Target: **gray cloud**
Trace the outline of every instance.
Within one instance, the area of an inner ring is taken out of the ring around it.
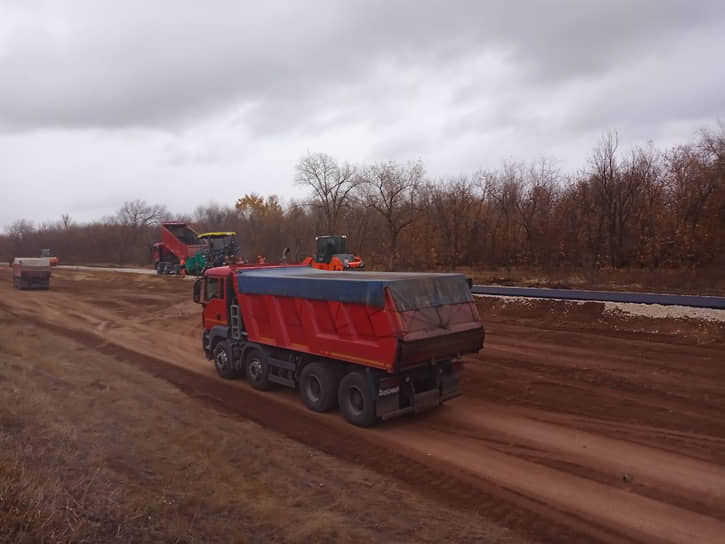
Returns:
[[[21,13],[21,23],[6,33],[5,45],[0,51],[0,119],[12,128],[52,126],[169,126],[236,104],[254,104],[265,122],[253,124],[282,130],[329,105],[328,91],[342,85],[364,84],[381,61],[402,67],[419,67],[433,75],[442,67],[487,50],[501,51],[522,72],[522,80],[537,86],[605,73],[631,60],[633,53],[722,19],[725,5],[720,2],[531,2],[342,2],[278,3],[194,2],[120,3],[107,1],[57,5],[46,10],[14,4]]]
[[[0,2],[0,160],[5,167],[0,176],[2,185],[33,179],[33,187],[48,186],[49,193],[70,180],[91,195],[102,176],[118,196],[167,199],[166,189],[204,179],[246,180],[217,198],[229,198],[249,190],[289,192],[293,162],[308,150],[324,150],[348,160],[424,159],[433,175],[455,174],[505,158],[560,153],[568,166],[584,161],[581,141],[607,129],[620,128],[624,137],[672,140],[676,126],[687,139],[696,125],[725,115],[725,74],[719,65],[725,45],[725,3],[717,0],[696,2],[665,0],[590,2],[570,0],[487,2],[478,1],[370,0],[291,2],[186,1],[130,2],[86,1],[56,3]],[[193,210],[194,198],[173,194],[174,203]],[[23,209],[18,199],[0,210],[10,216]],[[56,199],[44,207],[49,215],[65,211]],[[31,163],[40,154],[48,168]]]

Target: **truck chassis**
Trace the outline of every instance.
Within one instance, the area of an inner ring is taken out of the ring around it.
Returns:
[[[347,421],[360,426],[370,426],[376,421],[430,409],[460,394],[459,376],[463,366],[459,355],[478,351],[483,345],[484,331],[464,277],[458,275],[391,274],[328,272],[305,267],[279,266],[275,271],[253,266],[226,266],[209,270],[194,285],[194,300],[204,305],[202,346],[206,358],[213,361],[219,375],[225,379],[244,378],[256,389],[267,390],[275,384],[297,389],[308,408],[322,412],[338,407]]]
[[[315,411],[323,412],[339,407],[346,420],[358,426],[370,426],[378,419],[384,420],[410,413],[419,413],[433,408],[447,400],[460,396],[459,375],[464,365],[460,360],[451,358],[419,365],[394,374],[369,367],[247,341],[243,332],[237,327],[228,332],[226,328],[220,326],[204,332],[202,344],[206,358],[213,361],[218,374],[225,379],[245,378],[253,388],[265,391],[277,384],[298,390],[306,406]]]

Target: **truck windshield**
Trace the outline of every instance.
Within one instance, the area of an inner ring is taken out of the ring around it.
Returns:
[[[209,277],[206,278],[205,301],[209,301],[213,299],[223,298],[223,291],[222,287],[224,282],[219,278]]]
[[[317,238],[317,262],[329,262],[333,255],[346,253],[346,238],[339,236],[325,236]]]
[[[226,237],[208,238],[209,249],[216,250],[222,250],[231,244],[231,237],[225,236]]]

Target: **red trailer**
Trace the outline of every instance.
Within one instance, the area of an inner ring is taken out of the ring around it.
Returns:
[[[356,425],[367,426],[378,420],[427,409],[460,394],[458,377],[462,367],[460,355],[479,351],[483,345],[484,331],[465,276],[457,274],[382,273],[364,272],[353,274],[296,266],[251,266],[213,267],[194,285],[194,300],[203,304],[203,348],[208,359],[213,359],[218,373],[225,378],[245,377],[254,388],[265,389],[275,383],[299,389],[306,406],[317,411],[326,411],[339,404],[345,418]]]

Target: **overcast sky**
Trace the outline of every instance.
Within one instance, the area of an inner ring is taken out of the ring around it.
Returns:
[[[422,159],[430,177],[467,174],[479,168],[497,168],[505,160],[556,159],[566,173],[582,168],[602,132],[617,129],[625,146],[652,140],[660,148],[691,140],[696,130],[725,118],[725,2],[649,0],[492,1],[352,0],[265,2],[219,1],[0,1],[0,229],[23,217],[38,222],[58,219],[65,212],[81,223],[112,214],[124,201],[138,198],[166,205],[172,212],[191,213],[199,203],[233,204],[244,193],[279,194],[285,200],[305,193],[293,183],[295,162],[309,151],[324,151],[345,162]]]

